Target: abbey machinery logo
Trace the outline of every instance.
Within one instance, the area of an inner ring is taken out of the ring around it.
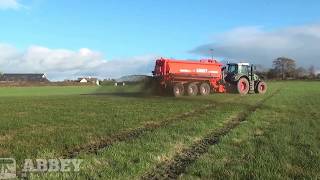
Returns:
[[[16,163],[15,159],[9,158],[0,158],[0,179],[9,179],[16,178]]]

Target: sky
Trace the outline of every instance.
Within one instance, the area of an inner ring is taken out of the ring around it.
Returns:
[[[308,67],[313,64],[320,70],[320,1],[312,0],[270,0],[266,1],[248,0],[156,0],[92,0],[88,1],[70,0],[0,0],[0,71],[14,73],[46,73],[50,79],[55,80],[71,79],[81,76],[97,76],[101,78],[117,77],[130,74],[150,74],[153,68],[155,59],[159,57],[164,57],[180,59],[198,59],[211,57],[210,49],[214,49],[213,53],[215,57],[222,61],[246,61],[268,67],[272,66],[272,60],[280,56],[284,56],[296,59],[299,66]]]

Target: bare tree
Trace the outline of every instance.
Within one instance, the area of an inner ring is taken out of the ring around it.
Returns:
[[[280,75],[283,80],[287,78],[288,77],[293,77],[295,73],[296,64],[295,60],[289,58],[283,57],[279,57],[273,61],[273,66],[276,73],[277,71],[278,78]]]
[[[298,67],[300,68],[297,68],[295,72],[295,76],[300,79],[305,78],[307,78],[308,73],[306,69],[302,67]]]
[[[310,66],[308,70],[309,78],[312,79],[316,78],[316,73],[315,68],[312,64],[312,66]]]
[[[257,75],[263,79],[269,78],[268,77],[268,69],[264,67],[264,66],[260,64],[256,64],[255,67],[255,71]]]

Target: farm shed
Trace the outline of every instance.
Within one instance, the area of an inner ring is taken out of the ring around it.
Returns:
[[[1,75],[0,76],[0,81],[11,82],[45,82],[49,81],[46,76],[46,75],[42,73],[43,74],[12,74],[6,73]]]

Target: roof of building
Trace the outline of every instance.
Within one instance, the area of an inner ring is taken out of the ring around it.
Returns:
[[[9,77],[7,76],[14,77],[20,77],[24,76],[22,77],[28,77],[26,76],[31,77],[46,77],[44,73],[37,74],[33,73],[28,74],[30,73],[5,73],[0,76],[5,77]]]
[[[36,74],[32,73],[28,74],[28,73],[21,74],[23,73],[5,73],[1,75],[0,76],[0,80],[5,81],[34,81],[43,80],[47,80],[47,78],[45,74],[43,73]]]

